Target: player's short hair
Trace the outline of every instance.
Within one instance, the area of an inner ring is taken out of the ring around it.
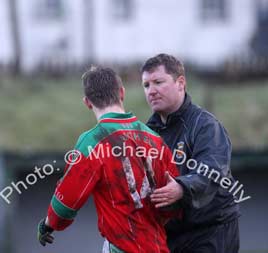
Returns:
[[[87,98],[91,101],[93,105],[100,109],[104,108],[111,105],[120,104],[120,94],[119,90],[123,85],[121,79],[117,73],[110,68],[98,66],[91,66],[89,70],[85,72],[82,76],[82,81],[84,89],[84,93]]]
[[[177,79],[180,75],[185,76],[185,72],[184,68],[183,63],[171,55],[165,54],[162,53],[148,59],[146,61],[142,67],[141,69],[141,73],[146,72],[151,72],[155,70],[158,67],[162,65],[163,65],[167,73],[173,76],[174,79]]]

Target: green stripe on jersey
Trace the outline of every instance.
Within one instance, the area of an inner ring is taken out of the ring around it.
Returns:
[[[125,252],[121,250],[111,243],[109,243],[111,253],[125,253]]]
[[[53,195],[53,197],[51,201],[51,204],[53,209],[59,217],[66,219],[74,219],[77,213],[75,210],[68,207],[59,201],[55,195]]]

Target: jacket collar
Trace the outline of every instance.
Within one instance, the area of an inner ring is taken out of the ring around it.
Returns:
[[[186,92],[183,104],[180,106],[178,110],[168,115],[167,119],[166,124],[163,123],[158,113],[154,113],[150,118],[147,123],[148,126],[150,127],[157,128],[161,128],[172,124],[175,122],[184,115],[187,109],[191,104],[191,97]]]

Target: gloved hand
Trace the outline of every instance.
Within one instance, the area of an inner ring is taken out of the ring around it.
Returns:
[[[38,225],[38,230],[37,237],[41,245],[46,246],[46,243],[53,243],[54,238],[51,234],[53,231],[53,229],[46,225],[45,222],[46,219],[45,218],[41,220]]]

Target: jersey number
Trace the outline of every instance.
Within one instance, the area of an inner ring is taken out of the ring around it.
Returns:
[[[150,195],[155,188],[154,172],[152,168],[152,162],[151,157],[147,157],[144,166],[145,175],[143,179],[142,186],[139,194],[137,190],[136,183],[136,182],[133,171],[130,161],[128,157],[123,157],[122,160],[123,168],[128,185],[128,187],[136,209],[139,209],[143,207],[141,200],[145,198]]]

